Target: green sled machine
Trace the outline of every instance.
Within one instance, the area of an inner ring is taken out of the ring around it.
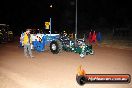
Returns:
[[[69,36],[62,34],[64,35],[60,35],[60,38],[51,42],[50,45],[50,49],[53,54],[58,54],[58,53],[63,51],[61,50],[68,52],[74,52],[79,54],[81,58],[84,58],[86,54],[87,55],[93,55],[94,53],[93,48],[92,50],[92,45],[86,45],[85,41],[83,40],[85,39],[77,39],[77,41],[71,40],[67,37]]]

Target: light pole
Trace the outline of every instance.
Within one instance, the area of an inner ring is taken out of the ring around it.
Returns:
[[[52,23],[52,19],[50,17],[50,37],[51,35],[52,25],[51,27]]]
[[[51,35],[52,25],[51,27],[52,23],[52,18],[50,16],[50,37]],[[51,10],[53,6],[52,7],[52,3],[50,6]]]
[[[75,43],[76,45],[77,35],[77,8],[78,4],[77,6],[77,0],[76,1],[76,12],[75,16],[76,14],[75,18],[76,16],[75,21]]]

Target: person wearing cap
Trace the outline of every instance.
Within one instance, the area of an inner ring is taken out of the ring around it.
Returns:
[[[28,57],[28,53],[32,59],[34,56],[32,55],[31,46],[32,42],[30,34],[31,29],[26,29],[26,32],[24,32],[23,45],[24,43],[24,54],[27,58]]]

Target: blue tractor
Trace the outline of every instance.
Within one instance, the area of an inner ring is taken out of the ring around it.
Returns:
[[[39,52],[41,52],[45,50],[45,46],[50,45],[51,42],[52,44],[52,41],[57,41],[59,38],[59,34],[31,34],[32,39],[33,43],[32,48],[33,49]]]
[[[76,41],[70,40],[70,39],[67,35],[63,34],[62,35],[60,34],[31,34],[32,41],[33,43],[31,49],[33,49],[39,52],[41,52],[45,51],[45,46],[49,46],[50,47],[50,51],[54,54],[57,54],[61,52],[62,50],[68,52],[74,52],[79,54],[82,59],[84,56],[89,54],[92,55],[94,54],[94,52],[92,48],[92,45],[86,45],[84,40],[83,39],[79,39]]]

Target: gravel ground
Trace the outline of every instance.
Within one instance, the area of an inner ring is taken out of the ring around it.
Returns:
[[[83,86],[79,86],[76,82],[76,78],[75,78],[77,71],[78,66],[82,65],[85,70],[88,74],[105,74],[109,73],[114,74],[128,74],[132,75],[132,50],[128,50],[115,48],[109,47],[99,47],[95,46],[94,48],[95,52],[95,55],[89,55],[82,59],[80,58],[78,54],[67,52],[63,52],[59,54],[55,55],[54,55],[49,51],[47,51],[40,53],[33,51],[33,53],[35,57],[34,59],[29,58],[25,58],[23,55],[23,49],[18,47],[15,43],[8,43],[10,44],[6,44],[0,45],[0,88],[132,88],[132,84],[87,84]]]

